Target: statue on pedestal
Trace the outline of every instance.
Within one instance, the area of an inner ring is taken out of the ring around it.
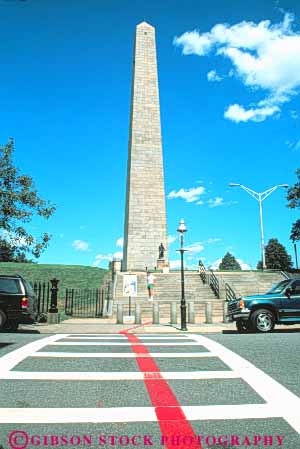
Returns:
[[[161,243],[159,247],[159,259],[163,259],[164,257],[165,248],[164,247],[162,243]]]

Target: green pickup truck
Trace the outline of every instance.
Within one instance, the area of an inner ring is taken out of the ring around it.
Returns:
[[[228,303],[228,313],[227,318],[229,322],[235,321],[238,331],[243,332],[251,331],[266,332],[271,332],[274,328],[275,324],[280,324],[291,325],[300,323],[300,278],[295,279],[287,279],[280,282],[275,285],[268,291],[264,294],[260,294],[231,299]]]

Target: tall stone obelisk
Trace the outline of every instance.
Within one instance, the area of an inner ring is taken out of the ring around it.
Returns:
[[[167,251],[166,213],[160,117],[160,108],[157,69],[155,35],[155,28],[144,21],[136,27],[134,55],[130,124],[128,159],[127,186],[125,220],[124,244],[123,271],[144,270],[146,266],[152,269],[156,266],[159,255],[159,247],[162,243],[165,249],[163,257],[166,263],[168,259]]]

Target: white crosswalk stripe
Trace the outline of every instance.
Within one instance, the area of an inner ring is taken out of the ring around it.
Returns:
[[[264,404],[218,405],[188,406],[180,405],[188,420],[229,420],[283,418],[296,431],[300,434],[300,398],[271,377],[240,356],[215,341],[201,335],[193,334],[186,334],[178,336],[157,336],[147,335],[139,336],[141,343],[133,343],[136,347],[144,345],[149,349],[153,346],[163,347],[170,346],[197,346],[207,352],[155,352],[146,354],[129,352],[58,352],[42,350],[50,346],[100,346],[111,347],[132,345],[123,335],[109,334],[58,334],[35,341],[5,355],[0,360],[0,379],[17,380],[67,380],[88,381],[145,380],[145,378],[156,379],[200,380],[209,379],[240,379],[247,383],[265,402]],[[29,357],[37,358],[60,359],[109,358],[114,359],[143,357],[195,359],[216,358],[228,367],[228,370],[179,371],[175,372],[171,371],[155,373],[131,372],[105,372],[55,371],[51,372],[21,371],[14,370],[17,365]],[[157,421],[157,416],[154,407],[116,407],[112,408],[35,408],[26,408],[26,415],[23,408],[0,408],[0,423],[81,423],[148,422]],[[167,340],[172,340],[167,342],[149,340]],[[111,342],[114,338],[118,342]],[[67,341],[72,339],[77,341]],[[93,339],[98,341],[89,341]]]

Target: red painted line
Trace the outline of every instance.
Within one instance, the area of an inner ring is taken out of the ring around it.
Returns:
[[[134,334],[127,334],[126,331],[121,331],[132,345],[132,350],[140,356],[135,358],[140,370],[144,374],[144,382],[155,411],[161,431],[162,446],[168,449],[202,449],[202,447],[192,427],[188,421],[175,395],[165,379],[162,376],[159,368],[144,345],[135,345],[142,342]],[[180,436],[179,441],[175,436]],[[142,353],[146,357],[140,357]]]
[[[151,321],[149,321],[144,323],[143,323],[139,325],[135,326],[132,327],[119,332],[121,334],[125,334],[129,331],[133,330],[137,328],[142,327],[146,325],[151,324]]]

